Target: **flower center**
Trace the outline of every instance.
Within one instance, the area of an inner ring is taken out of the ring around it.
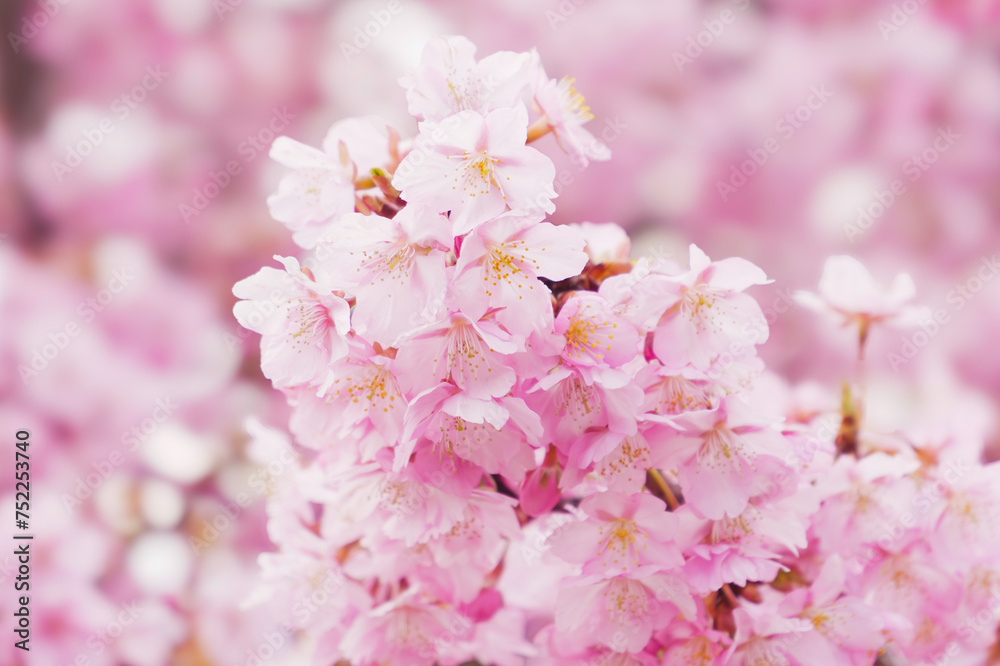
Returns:
[[[329,313],[323,305],[316,301],[307,301],[299,299],[298,305],[293,306],[288,316],[299,326],[298,331],[292,334],[292,346],[297,347],[307,347],[320,340],[325,336],[330,324]]]
[[[565,108],[582,122],[590,121],[594,118],[590,108],[586,103],[584,96],[574,89],[575,78],[564,76],[561,81],[560,86],[563,93]]]

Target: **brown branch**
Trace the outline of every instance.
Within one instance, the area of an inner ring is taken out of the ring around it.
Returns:
[[[670,511],[676,510],[680,505],[680,503],[661,473],[655,469],[650,469],[647,473],[647,487],[657,496],[664,500],[667,504]]]

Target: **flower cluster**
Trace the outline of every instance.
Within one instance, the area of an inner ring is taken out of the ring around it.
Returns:
[[[825,396],[811,402],[767,372],[755,349],[768,338],[768,318],[747,289],[770,282],[761,269],[738,257],[714,261],[692,244],[687,269],[666,258],[628,261],[628,241],[615,225],[552,225],[555,167],[533,144],[547,134],[580,165],[608,157],[608,150],[583,127],[592,116],[570,79],[549,80],[534,53],[497,53],[479,60],[467,39],[446,37],[429,43],[418,67],[400,79],[419,131],[410,139],[375,117],[334,124],[320,150],[280,137],[271,155],[291,170],[269,202],[273,217],[291,229],[306,258],[286,258],[235,285],[236,317],[260,335],[262,371],[288,398],[299,459],[269,501],[269,533],[279,550],[262,556],[264,596],[298,628],[315,636],[317,663],[354,665],[583,664],[626,666],[735,664],[862,665],[904,658],[921,663],[956,654],[982,658],[994,647],[1000,579],[995,471],[978,463],[982,444],[958,437],[862,436],[859,412]],[[873,293],[850,318],[851,296],[837,301],[835,311],[866,326],[891,319],[898,300]],[[281,444],[281,432],[258,430],[258,437]]]

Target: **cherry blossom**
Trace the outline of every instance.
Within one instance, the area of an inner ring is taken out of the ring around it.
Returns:
[[[242,325],[261,334],[261,361],[264,374],[278,386],[285,387],[320,382],[326,378],[328,364],[347,355],[347,336],[350,330],[350,308],[344,299],[327,291],[302,270],[295,258],[277,258],[284,263],[286,271],[263,267],[256,275],[245,279],[234,287],[234,294],[243,300],[234,307],[234,313]]]
[[[534,215],[508,212],[485,224],[464,239],[456,265],[453,286],[457,306],[468,316],[477,319],[494,309],[494,317],[510,332],[525,335],[551,327],[550,291],[538,278],[558,281],[577,275],[586,263],[582,238],[571,229],[542,222]]]
[[[415,148],[403,159],[395,173],[393,184],[408,203],[425,205],[438,212],[450,212],[454,236],[464,235],[508,209],[538,210],[550,213],[556,208],[551,200],[557,196],[553,188],[555,168],[551,160],[541,152],[526,145],[528,116],[523,106],[497,109],[484,116],[474,111],[462,111],[439,122],[428,121],[421,124]]]
[[[737,397],[729,396],[714,410],[685,413],[668,419],[670,425],[665,434],[670,447],[669,459],[677,467],[680,485],[692,507],[709,519],[735,518],[743,512],[759,489],[758,473],[768,472],[775,476],[783,472],[786,479],[791,478],[791,469],[783,462],[792,449],[779,431],[752,411]]]
[[[408,112],[420,121],[440,121],[460,111],[475,111],[485,116],[492,110],[514,107],[519,103],[530,82],[531,66],[537,56],[533,53],[497,52],[476,62],[475,57],[476,47],[463,36],[433,38],[426,45],[422,53],[420,65],[401,78],[400,83],[407,91]]]
[[[549,79],[540,64],[535,68],[533,86],[534,102],[543,116],[538,123],[543,124],[544,130],[552,132],[560,146],[583,166],[587,166],[590,160],[604,161],[610,159],[610,150],[582,126],[594,118],[582,95],[574,87],[574,79],[567,77],[559,79]]]
[[[286,597],[307,594],[322,573],[336,577],[338,599],[298,626],[314,640],[314,658],[325,663],[414,664],[688,666],[940,663],[945,656],[982,664],[997,647],[997,621],[990,608],[1000,596],[997,463],[986,464],[982,425],[922,427],[899,409],[865,419],[864,395],[817,383],[794,384],[770,369],[756,351],[769,338],[771,322],[748,288],[770,283],[761,269],[742,258],[714,261],[691,244],[687,269],[663,256],[629,261],[629,236],[615,224],[554,225],[554,162],[528,143],[550,132],[578,165],[606,157],[606,149],[581,127],[590,114],[569,81],[548,80],[535,52],[494,54],[477,61],[470,42],[454,36],[429,43],[419,66],[401,79],[419,134],[410,141],[371,121],[337,125],[336,146],[298,156],[347,156],[323,167],[321,188],[305,194],[295,188],[317,174],[295,172],[279,192],[276,218],[296,228],[304,259],[282,259],[286,270],[266,269],[236,285],[238,321],[262,334],[262,369],[288,401],[295,454],[269,501],[267,532],[279,551],[261,558],[264,583],[259,596],[291,614]],[[861,327],[908,321],[913,286],[904,279],[883,293],[854,259],[831,258],[817,296],[800,298]],[[257,425],[254,452],[285,450],[288,440]],[[324,209],[322,187],[351,199]],[[530,123],[525,97],[531,92],[539,116]]]
[[[768,333],[765,317],[758,303],[742,292],[750,286],[769,283],[762,270],[745,260],[736,258],[713,262],[693,244],[690,249],[690,270],[673,278],[654,273],[640,285],[641,298],[657,304],[666,302],[667,310],[656,325],[653,347],[657,357],[665,366],[678,369],[690,364],[705,371],[720,354],[727,353],[735,357],[745,354],[754,346],[766,341]]]
[[[446,288],[446,261],[452,242],[447,218],[416,206],[408,206],[391,220],[379,216],[348,213],[325,229],[319,239],[317,249],[318,269],[324,272],[330,281],[340,285],[356,299],[352,319],[355,330],[369,340],[390,348],[402,336],[421,324],[432,322],[442,309]]]
[[[342,120],[331,127],[320,150],[286,137],[280,137],[274,141],[270,153],[271,158],[293,170],[281,180],[278,192],[268,198],[268,205],[272,216],[295,233],[296,242],[305,247],[312,247],[323,224],[355,210],[355,189],[365,189],[363,182],[372,168],[382,167],[390,162],[390,131],[384,122],[374,117]]]
[[[878,284],[861,262],[851,256],[840,255],[829,257],[825,262],[819,285],[819,294],[805,291],[796,292],[795,299],[803,306],[828,315],[846,324],[858,324],[862,345],[872,324],[883,324],[899,327],[915,326],[931,318],[929,308],[906,304],[916,296],[916,289],[911,277],[904,273],[898,274],[887,289]]]
[[[667,512],[665,504],[657,498],[641,493],[630,496],[609,492],[587,497],[579,507],[587,516],[587,520],[565,526],[552,537],[554,552],[568,561],[584,563],[583,574],[602,573],[606,575],[629,572],[644,566],[654,566],[669,570],[683,565],[684,560],[672,538],[677,529],[675,516]]]

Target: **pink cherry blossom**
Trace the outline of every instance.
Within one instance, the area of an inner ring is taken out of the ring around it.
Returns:
[[[527,406],[521,398],[511,397],[489,400],[472,399],[454,384],[445,383],[424,392],[413,399],[407,412],[402,442],[396,451],[395,468],[399,469],[410,456],[420,437],[427,438],[434,450],[455,455],[480,467],[489,474],[498,473],[515,482],[523,480],[526,471],[535,467],[534,450],[541,444],[540,440],[543,430],[540,419]]]
[[[374,354],[372,348],[357,344],[351,347],[351,353],[333,365],[326,381],[319,391],[320,404],[331,420],[334,431],[343,436],[360,426],[372,429],[383,437],[386,443],[396,441],[401,433],[406,403],[401,392],[395,366],[391,358]]]
[[[267,199],[271,215],[295,233],[296,242],[305,247],[313,247],[319,229],[328,221],[354,211],[357,178],[365,179],[372,168],[387,166],[390,160],[390,133],[385,123],[374,117],[342,120],[331,127],[320,150],[286,137],[279,137],[271,147],[270,158],[294,170],[282,179],[278,192]]]
[[[456,266],[453,285],[457,306],[469,317],[479,319],[490,310],[496,310],[494,317],[510,332],[525,335],[551,327],[550,291],[537,278],[546,278],[553,281],[563,280],[579,273],[586,263],[582,238],[571,229],[542,222],[534,215],[511,212],[499,216],[465,237]]]
[[[435,40],[403,82],[420,133],[412,142],[359,125],[337,141],[341,186],[353,196],[348,210],[300,217],[305,269],[286,259],[286,271],[263,272],[237,286],[239,319],[264,335],[262,366],[291,405],[289,424],[296,446],[286,477],[271,485],[268,533],[280,552],[262,558],[266,582],[262,595],[290,613],[284,592],[306,595],[315,572],[334,571],[341,594],[315,618],[295,622],[314,642],[313,658],[326,663],[498,664],[655,666],[660,664],[869,666],[879,661],[983,663],[996,648],[996,619],[986,616],[1000,592],[995,464],[983,465],[988,418],[934,373],[930,395],[974,421],[961,426],[920,416],[910,391],[885,380],[839,399],[837,386],[793,383],[756,354],[791,301],[781,293],[764,308],[746,290],[769,282],[757,266],[738,257],[714,262],[692,244],[687,269],[662,256],[629,261],[630,241],[616,225],[553,226],[554,165],[527,143],[551,132],[577,166],[605,155],[581,126],[588,115],[568,83],[547,80],[534,52],[474,58],[474,47],[462,38]],[[902,286],[885,297],[851,266],[851,281],[823,305],[847,322],[899,322],[905,311]],[[283,436],[258,428],[255,454],[288,448]],[[288,210],[313,210],[317,201],[290,189]],[[327,313],[300,333],[296,313]],[[531,124],[524,103],[531,87],[540,117]],[[258,309],[272,317],[250,320]]]
[[[325,229],[319,239],[315,257],[318,268],[356,298],[352,319],[355,330],[369,340],[390,348],[401,337],[417,326],[433,321],[442,309],[446,288],[446,264],[452,241],[447,218],[416,206],[408,206],[392,219],[350,212]]]
[[[640,652],[651,639],[655,627],[670,619],[678,617],[695,617],[695,603],[682,580],[669,574],[651,572],[647,569],[628,576],[622,575],[607,578],[601,575],[583,576],[565,581],[564,587],[560,589],[555,621],[557,630],[566,637],[567,645],[582,648],[594,644],[610,648],[617,652]]]
[[[582,222],[568,225],[572,228],[577,229],[584,238],[586,243],[585,249],[591,261],[596,264],[611,262],[620,262],[629,260],[631,242],[626,231],[620,225],[610,222],[602,223]]]
[[[608,371],[620,368],[637,356],[640,339],[639,333],[629,322],[613,313],[608,303],[599,294],[583,292],[576,295],[564,304],[555,320],[554,331],[566,338],[560,354],[563,363],[576,367],[587,382],[593,382],[597,376],[605,377],[603,384],[614,382],[606,379]]]
[[[586,520],[568,525],[559,530],[552,538],[554,552],[568,561],[584,564],[583,573],[611,575],[629,572],[643,566],[656,566],[665,570],[683,566],[684,560],[673,538],[676,531],[676,516],[667,512],[663,501],[644,493],[629,495],[607,492],[587,497],[579,507],[587,516]]]
[[[407,202],[426,205],[437,212],[450,212],[454,235],[463,235],[507,210],[539,210],[548,213],[553,211],[555,167],[550,159],[535,149],[525,145],[527,134],[527,113],[522,106],[497,109],[484,116],[474,111],[462,111],[439,122],[428,121],[421,124],[415,148],[401,161],[392,182]]]
[[[742,291],[751,286],[769,283],[762,270],[745,260],[736,258],[713,262],[693,244],[690,249],[690,270],[674,278],[653,274],[640,286],[641,297],[658,305],[662,303],[666,311],[656,326],[653,349],[658,359],[667,367],[679,369],[689,364],[706,371],[715,358],[724,353],[734,356],[744,355],[755,345],[766,341],[768,332],[765,318],[759,305]]]
[[[825,314],[847,325],[858,324],[862,349],[870,328],[874,324],[884,324],[897,327],[915,326],[930,319],[931,311],[925,307],[906,304],[915,297],[916,289],[911,277],[904,273],[897,275],[887,290],[879,285],[860,261],[848,255],[830,256],[826,261],[819,284],[819,294],[805,291],[796,291],[795,298],[798,303],[808,308]]]
[[[443,381],[451,381],[470,397],[484,399],[504,397],[516,382],[515,372],[507,363],[505,356],[518,351],[519,344],[493,320],[485,319],[476,321],[456,312],[443,321],[428,326],[409,339],[396,356],[397,375],[404,390],[413,393],[419,393]]]
[[[265,375],[281,388],[325,381],[329,364],[347,355],[347,336],[350,330],[350,308],[343,298],[335,295],[317,283],[301,269],[295,259],[275,257],[284,263],[286,271],[265,268],[234,286],[233,293],[243,300],[234,306],[234,313],[242,325],[261,334],[261,363]]]
[[[529,84],[532,63],[538,57],[533,53],[498,52],[490,55],[477,62],[475,58],[476,47],[463,36],[433,38],[425,45],[419,66],[401,78],[400,83],[407,91],[408,112],[420,121],[440,121],[460,111],[474,111],[486,116],[490,111],[517,106]]]
[[[688,502],[707,519],[718,520],[726,516],[734,518],[741,514],[758,491],[757,470],[762,467],[776,474],[783,471],[786,479],[791,476],[791,471],[783,462],[791,449],[779,431],[763,421],[736,397],[726,397],[716,410],[686,413],[670,419],[671,428],[676,431],[666,434],[672,463],[677,466],[679,481]]]
[[[588,165],[589,160],[604,161],[610,159],[610,150],[582,126],[594,118],[582,95],[574,87],[574,79],[567,77],[557,80],[548,78],[542,66],[538,63],[533,74],[533,84],[534,103],[542,115],[541,121],[547,130],[551,130],[561,148],[569,154],[584,167]]]

